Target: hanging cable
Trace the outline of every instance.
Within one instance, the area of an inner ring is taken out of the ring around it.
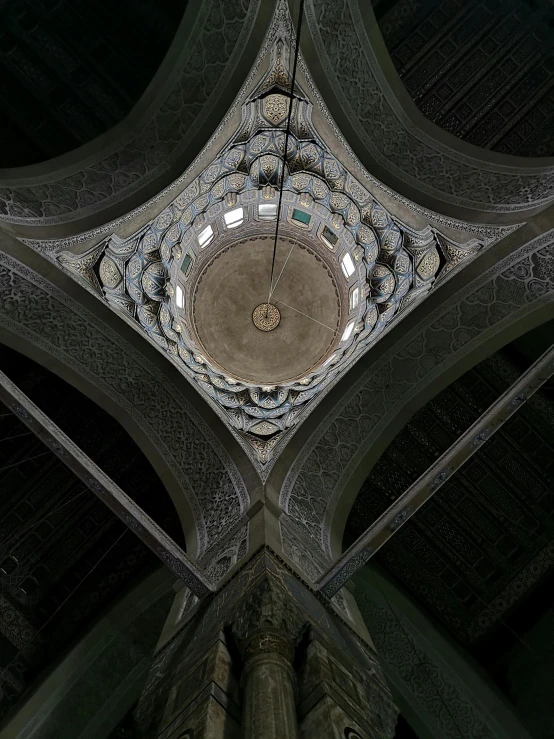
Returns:
[[[274,293],[278,283],[282,275],[290,257],[294,248],[297,243],[297,239],[296,238],[291,248],[283,266],[272,288],[270,293],[269,300],[270,301],[272,296]]]
[[[6,465],[0,468],[0,473],[6,470],[20,465],[47,455],[52,454],[52,452],[48,451],[29,457],[25,458],[16,462]]]
[[[12,542],[16,541],[29,531],[45,520],[76,500],[87,491],[88,493],[88,488],[81,491],[76,495],[56,508],[52,510],[28,526],[9,535],[7,538],[0,542],[0,551],[10,546]]]
[[[109,553],[121,540],[130,530],[126,528],[121,534],[107,549],[87,573],[70,592],[52,613],[47,620],[43,622],[37,631],[36,636],[40,633],[59,611],[73,595],[76,591],[83,583],[96,569],[106,557]]]
[[[324,324],[305,313],[285,303],[279,299],[275,299],[275,303],[279,303],[292,310],[309,319],[333,332],[334,335],[338,332],[331,327]]]
[[[296,44],[294,54],[294,60],[292,74],[287,122],[285,133],[283,162],[280,180],[276,227],[273,250],[268,298],[268,303],[267,312],[269,309],[269,304],[271,299],[277,247],[279,230],[280,217],[282,205],[282,200],[288,149],[288,143],[290,135],[290,128],[292,116],[294,90],[300,42],[303,14],[304,0],[300,0],[296,37]]]
[[[33,432],[29,431],[29,432],[22,433],[14,435],[1,438],[0,439],[0,443],[6,441],[11,441],[14,439],[20,438],[22,437],[31,435]]]

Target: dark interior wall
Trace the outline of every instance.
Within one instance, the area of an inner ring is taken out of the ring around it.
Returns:
[[[16,167],[40,162],[65,153],[91,140],[112,127],[126,116],[150,83],[169,48],[187,5],[187,0],[18,0],[4,0],[0,5],[0,135],[2,141],[0,167]]]
[[[502,153],[532,157],[554,156],[554,5],[548,0],[373,0],[375,14],[393,62],[408,91],[422,113],[442,128],[467,142]]]
[[[442,631],[446,631],[484,671],[513,704],[534,737],[549,739],[554,711],[540,688],[544,675],[552,666],[552,650],[548,639],[541,650],[539,637],[551,622],[554,569],[551,553],[554,539],[554,385],[551,379],[445,484],[375,556],[375,560]],[[513,342],[465,374],[415,414],[381,456],[361,488],[347,523],[343,546],[348,546],[458,438],[552,343],[554,325],[551,321]]]

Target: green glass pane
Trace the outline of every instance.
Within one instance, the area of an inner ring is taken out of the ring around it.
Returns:
[[[186,274],[192,262],[192,257],[188,254],[186,254],[181,265],[181,271],[185,274]]]
[[[302,211],[294,208],[292,218],[297,221],[306,225],[310,224],[311,216],[307,213]]]
[[[330,244],[333,246],[335,246],[338,240],[338,238],[334,232],[330,229],[328,227],[324,227],[323,232],[322,234],[324,239]]]

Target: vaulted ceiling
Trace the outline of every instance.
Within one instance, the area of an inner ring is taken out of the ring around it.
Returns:
[[[0,179],[1,225],[25,241],[7,244],[11,265],[3,274],[0,325],[97,388],[107,386],[114,409],[124,405],[179,478],[196,522],[199,554],[213,555],[222,540],[264,496],[302,526],[313,559],[330,554],[330,523],[354,462],[370,443],[370,436],[437,369],[441,383],[445,363],[466,361],[465,353],[546,306],[551,296],[552,212],[539,213],[552,200],[550,165],[477,160],[401,118],[397,101],[380,77],[388,59],[371,60],[369,30],[353,22],[364,0],[308,0],[295,98],[281,237],[293,246],[309,236],[320,264],[329,262],[344,294],[340,347],[325,372],[293,373],[297,387],[259,385],[213,369],[188,335],[196,326],[188,313],[198,268],[207,269],[226,249],[274,234],[260,214],[260,205],[276,205],[287,116],[293,3],[205,0],[194,4],[199,24],[151,109],[92,156],[86,148],[28,181],[20,172]],[[517,647],[502,620],[521,631],[528,603],[540,604],[547,584],[543,553],[552,541],[552,404],[548,387],[479,452],[380,553],[377,561],[443,627],[475,655],[498,682],[507,663],[499,656]],[[157,563],[147,550],[10,416],[0,409],[0,483],[10,494],[0,502],[0,595],[26,632],[19,636],[0,622],[5,672],[4,704],[9,709],[62,648],[67,648],[126,586]],[[169,0],[112,3],[0,0],[0,101],[5,109],[3,168],[35,163],[90,143],[127,116],[162,63],[187,4]],[[554,154],[552,40],[549,4],[487,1],[375,0],[373,6],[389,51],[408,92],[425,116],[462,140],[505,154],[544,156]],[[424,407],[395,438],[362,487],[346,528],[345,544],[364,530],[531,362],[549,335],[544,331],[534,345],[519,342],[470,371]],[[16,353],[2,350],[0,366],[125,490],[181,544],[182,526],[165,488],[135,444],[110,417],[76,391]],[[247,549],[246,527],[241,540],[225,539],[230,551],[210,572],[223,577]],[[153,372],[136,359],[159,351],[155,358],[172,370]],[[201,390],[191,410],[181,402],[193,385]],[[228,227],[229,208],[241,211],[241,223]],[[51,301],[49,279],[63,285]],[[358,47],[350,38],[357,30],[365,40]]]
[[[59,659],[95,620],[139,578],[160,565],[159,561],[61,461],[48,450],[6,406],[0,405],[0,414],[0,666],[2,673],[0,692],[0,717],[11,709],[53,659]],[[137,446],[113,418],[76,390],[37,364],[3,346],[0,355],[0,369],[17,380],[26,393],[108,474],[165,530],[184,547],[184,538],[179,518],[161,481]]]
[[[510,665],[526,647],[524,636],[547,613],[552,585],[552,548],[554,540],[554,388],[550,381],[484,445],[376,555],[376,562],[437,622],[474,656],[515,703],[518,696],[509,676]],[[352,542],[460,436],[511,383],[550,345],[554,328],[552,321],[489,357],[449,386],[415,414],[381,456],[364,483],[349,516],[345,534],[345,546]]]
[[[529,157],[554,156],[554,5],[548,0],[389,0],[372,0],[376,19],[396,69],[411,96],[423,114],[446,131],[469,143],[506,154]]]

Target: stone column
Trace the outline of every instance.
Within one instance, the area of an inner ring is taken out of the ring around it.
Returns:
[[[143,694],[134,712],[133,737],[140,739],[283,739],[358,739],[392,739],[397,712],[382,677],[373,647],[340,618],[320,600],[268,550],[262,550],[213,597],[192,607],[174,628],[156,654]]]
[[[243,694],[242,703],[242,724],[244,739],[298,739],[299,733],[296,709],[297,693],[295,672],[293,668],[294,648],[302,633],[305,623],[299,611],[285,595],[266,580],[243,604],[232,626],[232,631],[238,644],[243,660],[241,684]]]

